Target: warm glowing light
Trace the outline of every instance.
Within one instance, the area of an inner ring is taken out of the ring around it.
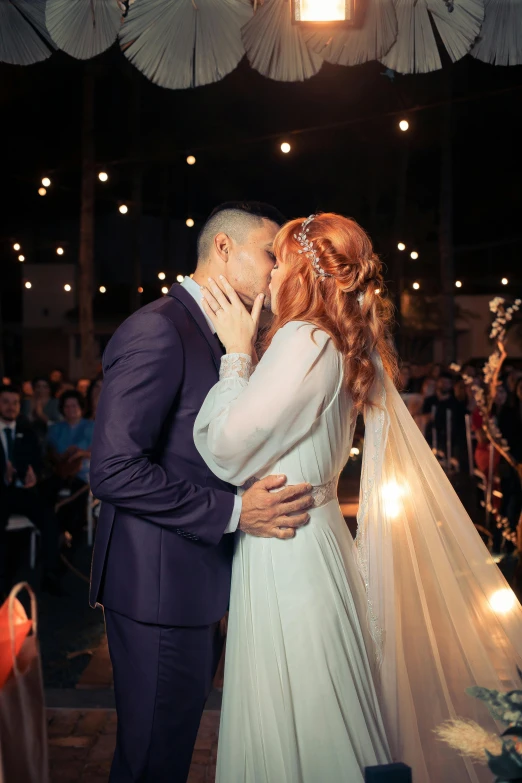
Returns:
[[[191,218],[187,218],[186,223],[187,227],[191,228],[194,227],[195,223],[195,221]]]
[[[398,250],[400,251],[404,251],[406,249],[406,245],[404,243],[400,242],[399,244],[398,242]]]
[[[70,292],[72,289],[71,285],[70,284],[66,284],[64,285],[64,289],[66,292]]]
[[[399,127],[401,131],[406,132],[409,128],[409,122],[406,120],[401,120],[399,123]]]
[[[419,255],[417,251],[413,251],[410,253],[410,257],[414,260],[417,260],[419,257]]]
[[[56,253],[61,256],[64,254],[64,249],[62,247],[58,247],[56,250]]]
[[[287,142],[283,142],[281,145],[281,150],[284,154],[288,154],[291,150],[291,145]]]
[[[375,290],[375,294],[379,294],[380,292],[380,288],[378,288]]]
[[[159,272],[158,275],[158,279],[161,280],[165,280],[166,278],[166,274],[163,272]]]
[[[19,251],[21,250],[21,247],[19,243],[15,243],[13,246],[14,251],[18,252]]]
[[[106,293],[107,290],[105,286],[104,287],[103,285],[99,287],[99,292],[103,294]]]
[[[48,177],[44,177],[42,180],[42,185],[46,188],[50,187],[51,183],[51,181]]]
[[[501,281],[502,285],[507,285],[508,283],[508,279],[504,277]]]
[[[382,486],[381,493],[385,511],[388,517],[393,519],[399,516],[402,508],[401,498],[405,493],[405,489],[395,481],[392,480]]]
[[[143,287],[139,286],[141,287],[138,287],[138,293],[142,294],[144,290]]]
[[[128,213],[128,209],[127,205],[123,204],[119,206],[119,212],[122,214],[126,214]]]
[[[346,18],[346,0],[301,0],[300,5],[300,21],[310,21],[314,22],[319,21],[344,21]]]
[[[196,163],[196,159],[195,156],[191,155],[189,155],[186,160],[187,164],[192,166],[193,165]]]
[[[23,263],[25,260],[25,256],[22,254],[21,253],[18,257],[18,261]]]
[[[161,291],[163,294],[167,294],[169,289],[167,289],[169,288],[165,286],[163,287],[162,287]]]
[[[350,452],[351,456],[355,456],[359,455],[360,451],[359,448],[355,447],[352,447]]]
[[[98,177],[101,182],[107,182],[109,177],[107,173],[102,171],[103,172],[99,172]]]
[[[500,614],[508,613],[516,605],[516,598],[514,593],[511,589],[505,588],[497,591],[490,597],[489,601],[494,611]]]
[[[182,283],[184,279],[184,275],[179,274],[176,278],[178,283]]]
[[[462,286],[462,281],[458,280],[455,282],[455,286],[458,288],[461,288]]]
[[[414,282],[413,285],[413,289],[418,290],[420,289],[420,284],[418,282]]]
[[[25,288],[27,289],[31,289],[32,287],[32,286],[31,282],[27,281],[26,283],[25,281]]]
[[[40,189],[39,187],[38,194],[41,196],[45,196],[47,192],[46,188],[45,187],[41,187]]]

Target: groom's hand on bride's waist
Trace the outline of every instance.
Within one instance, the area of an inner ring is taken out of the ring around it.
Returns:
[[[306,510],[313,506],[313,501],[310,484],[302,484],[285,487],[287,477],[279,475],[267,477],[257,482],[242,495],[242,510],[239,527],[242,532],[259,537],[270,538],[289,539],[294,537],[298,528],[308,523],[310,517]]]

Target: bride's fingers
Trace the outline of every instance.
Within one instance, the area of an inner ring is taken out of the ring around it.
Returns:
[[[231,305],[228,299],[221,289],[217,284],[212,278],[208,278],[208,284],[211,291],[213,295],[221,307],[225,310]]]
[[[216,312],[220,309],[220,306],[212,295],[205,289],[203,289],[202,292],[203,297],[201,301],[204,309],[207,314],[210,318],[213,323],[216,324]]]
[[[252,309],[251,315],[257,335],[257,331],[265,297],[263,293],[257,296]]]
[[[220,275],[219,281],[226,294],[232,305],[237,306],[244,307],[244,306],[236,291],[235,290],[228,281],[224,275]]]

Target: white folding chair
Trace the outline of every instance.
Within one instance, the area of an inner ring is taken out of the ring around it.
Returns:
[[[33,571],[36,565],[37,543],[37,539],[40,535],[40,532],[37,527],[33,524],[29,518],[21,515],[14,514],[9,517],[6,532],[17,532],[25,530],[30,530],[30,566]]]

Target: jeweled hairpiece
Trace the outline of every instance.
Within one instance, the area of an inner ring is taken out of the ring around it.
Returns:
[[[316,215],[312,214],[302,223],[301,230],[298,234],[293,235],[302,248],[299,252],[299,254],[307,254],[311,259],[313,267],[317,275],[321,278],[332,277],[332,275],[326,272],[319,263],[319,256],[313,245],[313,240],[308,237],[310,223],[315,219]]]

